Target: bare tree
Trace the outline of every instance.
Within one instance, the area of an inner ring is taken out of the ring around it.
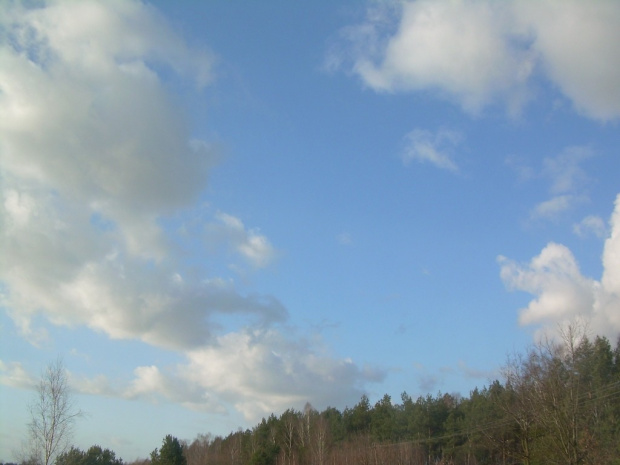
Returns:
[[[66,450],[72,435],[72,430],[75,420],[83,415],[81,411],[75,408],[68,383],[67,374],[61,358],[47,366],[37,387],[36,397],[30,406],[31,421],[29,427],[33,455],[41,465],[50,465],[55,457]]]
[[[208,463],[210,445],[212,444],[213,437],[208,433],[206,434],[199,434],[189,445],[185,444],[183,450],[187,460],[187,465],[204,465]]]

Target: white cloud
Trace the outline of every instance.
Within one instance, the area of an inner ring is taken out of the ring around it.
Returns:
[[[603,273],[600,281],[583,276],[580,271],[576,259],[568,248],[560,244],[550,243],[525,266],[504,257],[499,257],[502,279],[509,289],[524,291],[536,296],[527,307],[521,310],[519,320],[522,325],[540,325],[553,331],[560,324],[566,324],[578,318],[588,321],[591,328],[595,333],[615,338],[620,331],[620,195],[617,196],[614,212],[611,219],[611,233],[605,243],[602,260]]]
[[[582,219],[582,221],[573,225],[573,232],[577,235],[581,237],[585,237],[589,234],[593,234],[597,237],[602,238],[606,236],[607,230],[605,223],[603,219],[597,216],[593,215],[589,215]]]
[[[106,376],[100,374],[91,378],[81,377],[76,377],[72,372],[68,372],[69,384],[74,391],[84,394],[104,396],[108,397],[117,396],[118,392],[112,387]]]
[[[533,30],[534,38],[532,48],[538,54],[540,67],[550,81],[559,87],[566,97],[572,101],[577,110],[587,116],[602,120],[609,120],[620,116],[620,94],[617,89],[620,78],[620,50],[616,45],[620,40],[620,4],[614,0],[603,0],[588,2],[577,0],[547,0],[538,2],[514,1],[515,15],[523,25]]]
[[[162,226],[164,220],[174,222],[176,212],[193,215],[217,154],[203,141],[192,140],[183,116],[157,73],[166,67],[202,87],[209,82],[213,62],[210,55],[190,49],[153,8],[139,1],[54,2],[29,9],[13,2],[0,6],[0,166],[0,261],[1,303],[25,337],[38,344],[46,339],[45,322],[74,328],[87,327],[116,339],[134,339],[176,352],[189,361],[171,370],[154,365],[136,368],[131,382],[124,386],[100,376],[89,379],[75,377],[72,381],[82,392],[180,403],[192,408],[221,412],[223,403],[236,405],[247,414],[283,406],[286,401],[303,397],[331,403],[359,396],[358,386],[375,379],[352,364],[323,354],[312,341],[299,341],[275,328],[288,317],[285,307],[273,296],[241,292],[230,279],[206,275],[184,266],[184,243],[198,244],[205,234],[201,225],[185,232]],[[255,229],[246,229],[240,219],[221,213],[216,224],[225,242],[253,266],[264,267],[277,255],[268,238]],[[2,382],[23,385],[29,379],[17,365],[2,364]],[[222,321],[236,325],[224,329]],[[201,249],[197,258],[208,259]],[[311,397],[314,387],[324,385]]]
[[[169,382],[160,371],[158,367],[153,365],[151,366],[145,366],[137,367],[134,371],[135,377],[131,384],[124,394],[127,398],[132,398],[145,395],[153,395],[161,392],[163,394],[168,393],[170,390]]]
[[[616,310],[616,322],[620,323],[620,300],[620,206],[620,196],[617,196],[615,204],[615,208],[610,221],[611,232],[605,243],[602,261],[604,271],[601,282],[602,286],[611,294],[615,296]],[[608,302],[613,298],[608,298],[604,300]]]
[[[21,193],[14,190],[7,190],[5,197],[4,207],[7,217],[7,227],[11,227],[12,224],[17,228],[23,228],[28,222],[35,208],[34,199],[26,193]]]
[[[556,217],[562,213],[571,209],[577,204],[588,201],[588,196],[585,187],[588,183],[589,177],[580,165],[585,160],[594,156],[592,151],[589,147],[574,146],[567,148],[557,156],[544,158],[541,175],[550,181],[549,192],[553,194],[551,198],[536,205],[532,213],[532,218],[544,218],[548,219]]]
[[[257,229],[246,229],[242,221],[236,217],[225,213],[220,212],[215,215],[218,222],[207,225],[207,232],[208,240],[215,242],[225,242],[247,261],[254,266],[258,268],[263,268],[270,264],[276,257],[276,251],[266,236],[262,235]]]
[[[217,315],[245,315],[247,323],[264,325],[285,319],[288,313],[274,297],[254,295],[242,296],[233,285],[223,286],[216,281],[196,282],[189,279],[179,283],[166,265],[150,270],[141,263],[121,255],[99,262],[89,261],[68,270],[70,276],[48,275],[53,271],[45,268],[34,270],[26,265],[20,268],[14,265],[12,275],[7,281],[10,285],[9,292],[10,313],[25,334],[29,335],[31,319],[41,310],[54,324],[70,326],[84,325],[119,339],[138,339],[160,347],[177,348],[193,347],[212,342],[213,332],[219,328],[215,321]],[[50,267],[62,262],[55,255],[50,261]],[[65,250],[57,250],[54,255],[61,254]]]
[[[369,367],[360,368],[349,359],[338,359],[327,354],[320,340],[309,340],[289,329],[290,338],[273,328],[255,329],[247,329],[218,336],[214,343],[191,349],[184,353],[185,361],[165,369],[154,365],[135,367],[130,382],[112,382],[102,375],[89,378],[70,376],[71,385],[76,391],[87,394],[117,397],[131,400],[140,399],[155,403],[166,402],[178,403],[190,409],[212,413],[226,413],[230,406],[244,415],[248,422],[256,422],[263,416],[293,407],[300,409],[308,401],[317,408],[324,408],[330,405],[351,405],[359,399],[365,384],[382,381],[386,375],[385,370]],[[3,384],[16,385],[16,379],[33,380],[16,362],[9,367],[0,361],[0,380]]]
[[[574,197],[570,195],[559,195],[538,204],[534,209],[531,215],[536,218],[552,218],[570,209],[574,202]]]
[[[502,30],[505,21],[486,4],[469,2],[441,2],[419,1],[404,4],[398,31],[388,42],[381,60],[378,66],[366,61],[358,62],[357,68],[363,78],[371,87],[388,90],[407,90],[438,89],[458,98],[467,110],[476,112],[496,95],[505,93],[509,89],[520,86],[522,81],[527,78],[531,67],[527,56],[517,58],[508,52],[505,42],[497,39],[503,35]]]
[[[460,143],[462,136],[457,132],[441,129],[434,133],[427,130],[417,128],[406,135],[406,140],[407,146],[404,151],[402,157],[405,164],[415,161],[422,163],[430,163],[439,168],[451,171],[458,171],[458,167],[452,158],[452,154],[454,147]]]
[[[580,165],[585,160],[592,157],[593,153],[590,148],[581,146],[575,146],[567,148],[556,157],[548,157],[543,160],[543,174],[550,178],[552,183],[550,189],[553,194],[560,194],[577,190],[581,188],[588,181],[588,177]]]
[[[18,388],[33,389],[37,384],[38,380],[29,374],[27,372],[19,362],[12,362],[6,363],[0,360],[0,384]]]
[[[181,375],[189,384],[202,387],[206,392],[214,393],[224,402],[232,404],[252,422],[271,412],[281,411],[292,406],[300,408],[308,401],[318,408],[336,404],[349,404],[356,401],[362,393],[362,384],[383,379],[385,372],[369,370],[360,370],[352,361],[336,359],[322,353],[320,346],[303,339],[294,340],[283,336],[280,332],[272,330],[254,330],[228,334],[219,338],[218,344],[188,352],[189,363],[179,368]]]
[[[620,5],[612,0],[594,2],[545,0],[534,2],[515,0],[496,2],[488,0],[418,0],[393,4],[388,2],[385,14],[373,4],[364,23],[342,31],[349,46],[328,56],[328,62],[337,67],[347,63],[365,84],[378,91],[436,91],[459,103],[466,111],[476,113],[489,104],[499,102],[506,105],[510,113],[517,113],[533,93],[533,76],[543,75],[571,100],[578,111],[592,118],[607,120],[620,116],[620,96],[617,91],[617,84],[620,80],[620,51],[614,45],[620,41]]]
[[[45,333],[31,324],[36,313],[44,314],[52,323],[73,326],[84,325],[117,338],[134,338],[165,347],[193,346],[210,341],[213,313],[239,313],[257,316],[257,321],[281,320],[287,313],[273,297],[243,297],[233,288],[223,290],[195,279],[181,285],[170,277],[178,273],[178,260],[159,221],[179,207],[189,208],[205,188],[209,171],[216,157],[206,142],[191,141],[184,119],[159,80],[155,67],[166,66],[202,86],[208,82],[212,65],[210,55],[187,48],[181,38],[173,32],[154,9],[140,2],[82,2],[78,4],[58,2],[29,10],[15,4],[3,6],[0,51],[4,65],[0,69],[0,160],[3,177],[1,191],[0,280],[5,284],[3,303],[22,332],[34,341],[44,340]]]
[[[55,195],[56,209],[64,211],[68,202],[80,203],[69,207],[82,210],[73,212],[84,215],[98,214],[114,225],[130,253],[159,260],[165,253],[166,243],[157,224],[157,216],[195,199],[204,188],[214,157],[207,148],[189,148],[187,131],[182,122],[183,118],[169,100],[150,63],[198,73],[199,85],[207,82],[202,76],[212,67],[208,56],[190,51],[150,8],[138,2],[85,2],[77,4],[55,3],[44,8],[25,9],[7,7],[3,9],[3,27],[7,29],[0,50],[4,65],[0,71],[0,148],[5,176],[4,191],[41,204],[41,196]],[[73,223],[73,218],[67,218],[66,223]]]

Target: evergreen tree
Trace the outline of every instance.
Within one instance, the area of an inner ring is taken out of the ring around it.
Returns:
[[[371,409],[368,397],[364,394],[361,398],[359,403],[352,409],[346,409],[344,416],[347,433],[352,434],[364,434],[369,432],[371,423]]]
[[[56,458],[55,465],[123,465],[122,459],[116,457],[115,453],[108,449],[104,449],[97,445],[93,445],[85,453],[76,447],[72,447],[67,451]]]
[[[57,456],[55,462],[56,465],[83,465],[85,453],[78,448],[72,447],[70,449]]]
[[[186,459],[183,453],[183,449],[177,438],[170,435],[167,435],[164,439],[160,450],[156,449],[151,453],[151,461],[152,465],[187,465]]]
[[[395,419],[395,412],[391,402],[391,397],[386,393],[383,398],[376,403],[372,411],[371,418],[371,427],[374,439],[380,442],[389,441],[393,440],[396,428]]]

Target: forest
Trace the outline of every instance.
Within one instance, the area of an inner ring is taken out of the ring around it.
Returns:
[[[440,393],[413,398],[403,391],[399,403],[386,394],[372,406],[367,396],[363,395],[357,404],[342,411],[332,407],[319,412],[308,403],[303,410],[289,409],[277,416],[272,414],[250,429],[234,431],[225,437],[201,434],[191,441],[181,441],[170,435],[164,439],[160,449],[155,449],[148,458],[131,465],[324,465],[330,464],[391,465],[451,464],[456,465],[497,464],[563,464],[620,464],[620,337],[614,349],[606,337],[586,338],[569,327],[559,342],[546,341],[533,346],[525,353],[510,357],[502,369],[500,379],[481,389],[475,388],[467,397]],[[94,446],[86,452],[73,448],[55,457],[55,465],[123,465],[113,452]]]

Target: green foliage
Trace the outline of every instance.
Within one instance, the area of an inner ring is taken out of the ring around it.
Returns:
[[[386,393],[383,398],[375,404],[371,414],[371,428],[373,437],[375,440],[380,442],[391,441],[395,438],[396,429],[395,414],[395,410],[391,402],[391,397]]]
[[[351,409],[345,409],[344,416],[345,427],[348,434],[361,434],[369,432],[371,421],[370,403],[368,397],[364,394],[361,398],[359,403]]]
[[[342,441],[345,437],[345,430],[344,419],[342,414],[337,408],[329,407],[321,413],[321,415],[327,423],[329,431],[334,442],[338,442]]]
[[[162,446],[160,450],[155,449],[151,454],[151,461],[152,465],[187,465],[186,459],[183,453],[183,449],[177,438],[170,435],[167,435],[163,440]]]
[[[261,447],[257,451],[252,454],[250,461],[250,465],[275,465],[276,463],[277,457],[280,451],[280,447],[275,444],[268,444]]]
[[[55,462],[56,465],[83,465],[84,461],[85,453],[79,449],[72,446],[69,450],[57,456]]]
[[[108,449],[103,449],[97,445],[93,445],[85,453],[78,448],[72,447],[67,451],[56,458],[55,465],[123,465],[122,459],[116,457],[115,453]]]

